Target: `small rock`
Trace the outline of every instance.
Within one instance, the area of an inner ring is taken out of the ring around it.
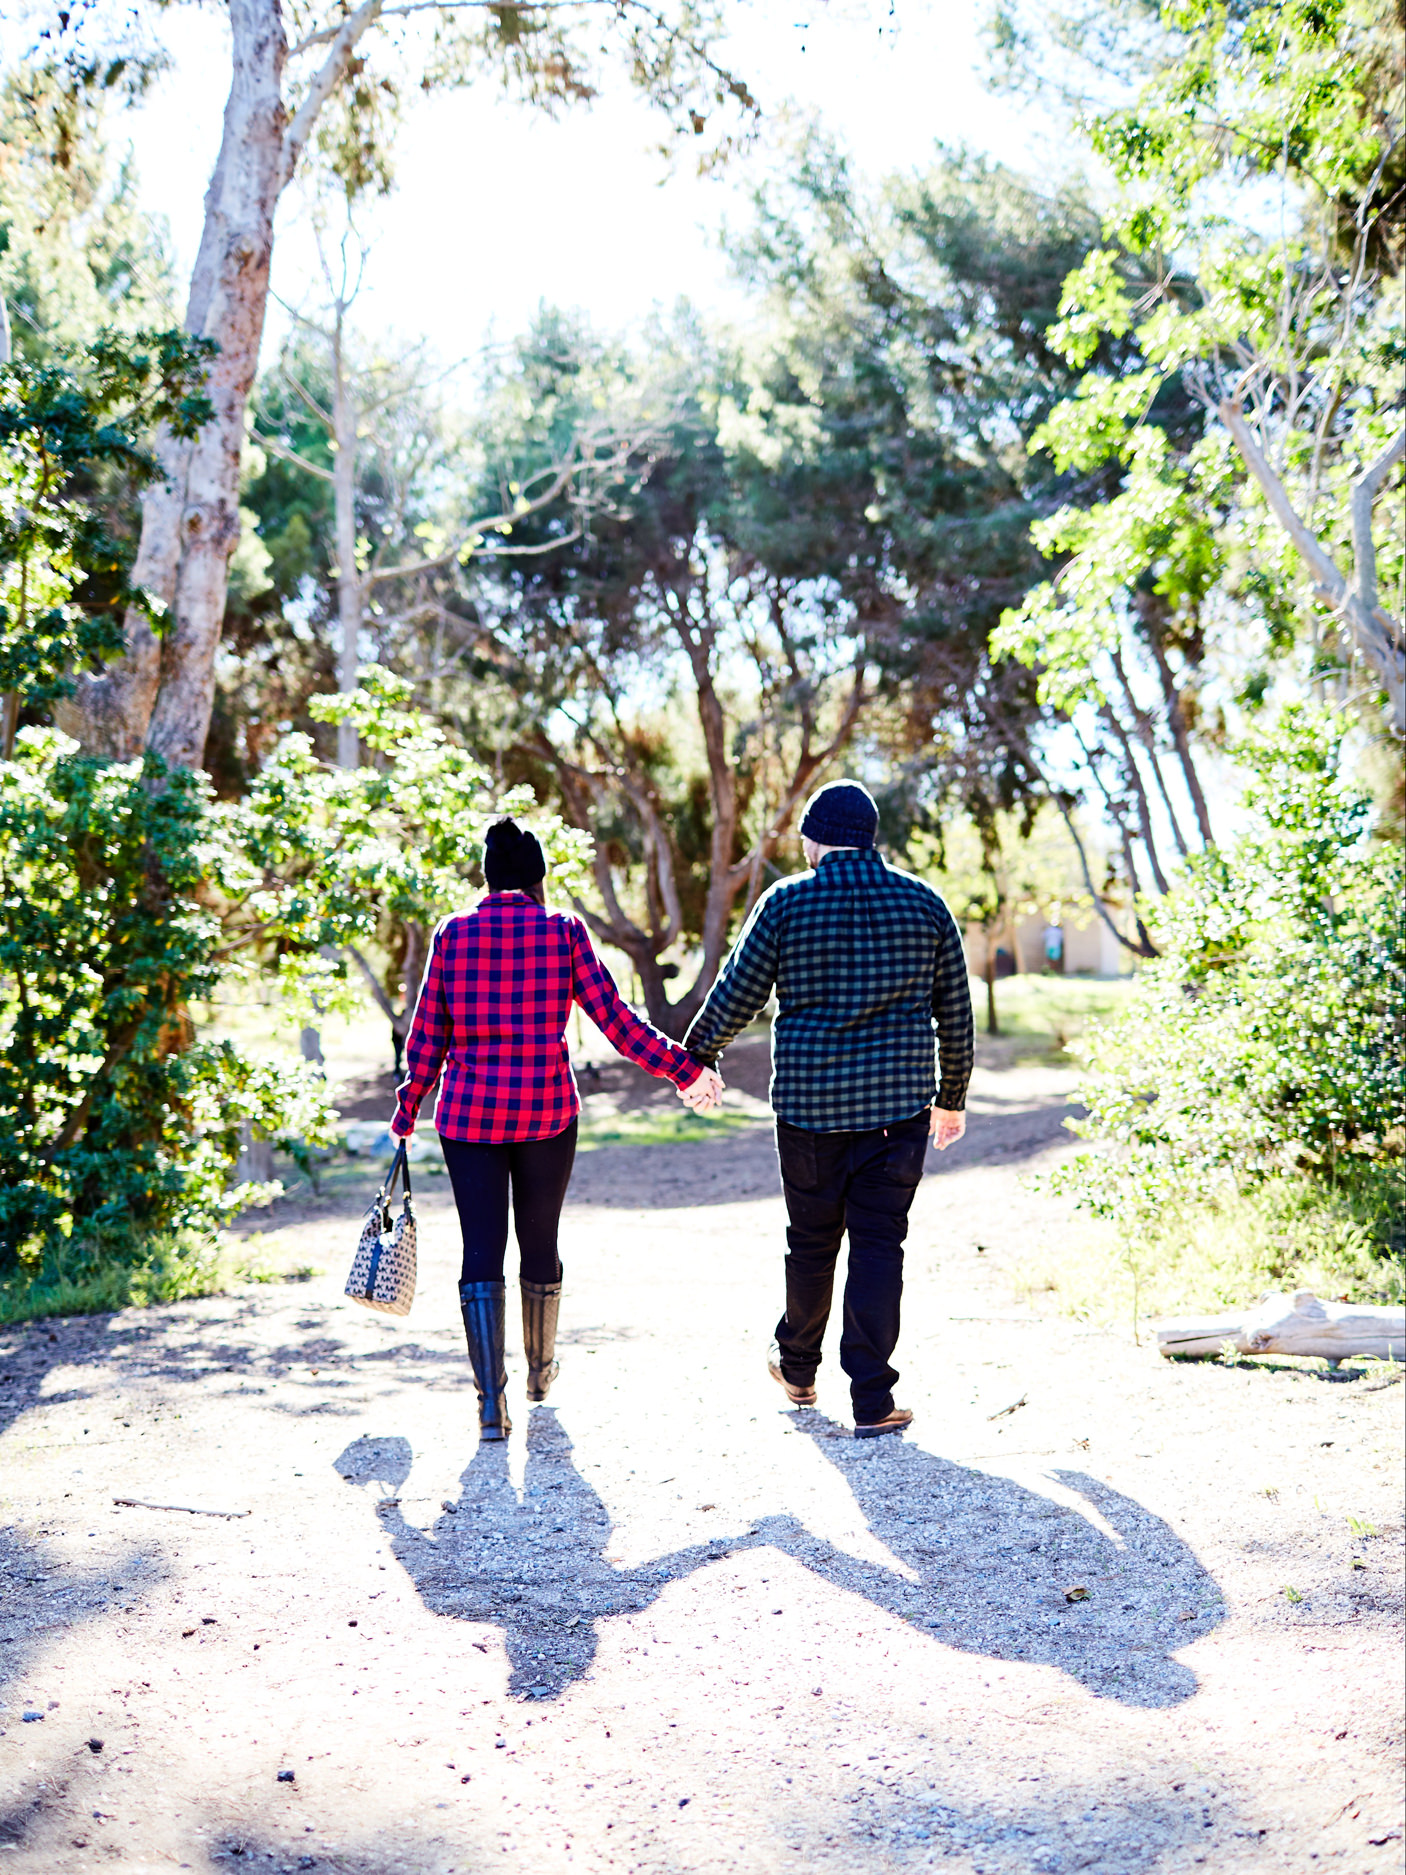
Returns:
[[[357,1619],[349,1619],[347,1626],[350,1628],[357,1628],[358,1624]]]
[[[295,1782],[295,1772],[289,1768],[278,1772],[276,1781],[290,1783]]]
[[[1090,1598],[1090,1590],[1084,1586],[1072,1586],[1064,1589],[1064,1599],[1070,1603],[1085,1601]]]
[[[92,1737],[87,1742],[88,1749],[95,1754],[100,1753],[104,1747],[104,1742],[101,1738]]]
[[[45,1715],[42,1711],[30,1709],[22,1712],[22,1722],[29,1723],[44,1720]]]

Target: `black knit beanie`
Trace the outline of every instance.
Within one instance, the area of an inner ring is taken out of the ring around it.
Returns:
[[[800,826],[801,835],[823,845],[868,849],[873,847],[878,823],[878,811],[874,800],[863,786],[850,780],[825,784],[812,796],[806,807]]]
[[[545,879],[546,865],[541,845],[531,832],[521,828],[510,818],[504,818],[490,826],[485,841],[483,859],[483,872],[490,892],[525,890]]]

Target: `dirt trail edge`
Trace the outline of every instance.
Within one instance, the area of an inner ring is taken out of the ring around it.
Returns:
[[[1283,1365],[1172,1366],[1122,1336],[1039,1315],[1010,1300],[1009,1265],[1070,1229],[1065,1210],[1021,1181],[1059,1150],[1065,1083],[1040,1075],[980,1080],[970,1141],[934,1167],[915,1204],[898,1397],[918,1414],[908,1438],[855,1443],[833,1355],[822,1372],[819,1411],[791,1412],[762,1364],[778,1305],[782,1215],[769,1139],[761,1129],[713,1143],[603,1149],[582,1157],[566,1224],[563,1371],[549,1407],[527,1411],[520,1358],[510,1362],[517,1427],[508,1447],[475,1449],[472,1390],[454,1306],[455,1237],[442,1183],[422,1179],[422,1290],[408,1324],[376,1319],[339,1298],[353,1213],[318,1216],[300,1227],[299,1250],[329,1276],[154,1311],[34,1326],[0,1335],[6,1599],[0,1622],[0,1869],[42,1875],[113,1868],[443,1874],[500,1870],[833,1872],[1326,1869],[1372,1875],[1401,1863],[1397,1727],[1402,1517],[1395,1456],[1405,1387]],[[249,1515],[236,1518],[114,1505],[116,1497]]]

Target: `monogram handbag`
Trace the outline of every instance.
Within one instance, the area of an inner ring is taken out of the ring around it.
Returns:
[[[409,1314],[415,1293],[417,1225],[413,1209],[406,1143],[401,1140],[386,1177],[367,1211],[344,1292],[348,1298],[373,1310],[395,1316]],[[404,1182],[401,1210],[392,1222],[391,1199],[398,1176]]]

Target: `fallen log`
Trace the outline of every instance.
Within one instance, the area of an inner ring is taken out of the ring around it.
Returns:
[[[1244,1354],[1273,1354],[1323,1357],[1334,1365],[1349,1357],[1406,1360],[1406,1306],[1326,1303],[1307,1290],[1291,1296],[1273,1293],[1251,1308],[1238,1313],[1165,1322],[1156,1328],[1159,1351],[1165,1356],[1213,1357],[1221,1354],[1227,1345]]]

